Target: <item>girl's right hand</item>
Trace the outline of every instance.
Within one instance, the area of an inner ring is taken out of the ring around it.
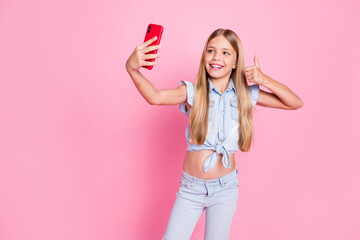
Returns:
[[[155,41],[156,41],[157,37],[156,36],[137,46],[126,62],[126,68],[129,73],[135,71],[144,66],[151,66],[156,64],[156,61],[152,62],[146,61],[145,60],[149,59],[158,58],[160,54],[146,54],[146,53],[154,50],[159,49],[163,46],[159,45],[148,46]]]

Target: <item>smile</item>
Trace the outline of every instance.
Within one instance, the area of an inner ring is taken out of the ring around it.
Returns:
[[[210,67],[215,70],[218,70],[223,68],[223,66],[216,64],[210,64]]]

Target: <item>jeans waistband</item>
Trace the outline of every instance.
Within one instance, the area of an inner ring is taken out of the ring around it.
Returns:
[[[235,177],[237,177],[238,173],[238,169],[236,167],[232,172],[226,175],[219,178],[213,179],[201,179],[193,176],[183,171],[182,176],[184,178],[187,180],[200,184],[204,184],[209,183],[207,184],[214,183],[219,183],[224,184],[222,183],[226,182]]]

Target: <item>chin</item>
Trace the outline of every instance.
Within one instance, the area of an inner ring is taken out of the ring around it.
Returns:
[[[220,74],[214,73],[216,74],[212,73],[209,73],[208,71],[208,75],[213,78],[215,79],[220,78],[222,78],[228,75],[229,74],[222,74],[224,73]]]

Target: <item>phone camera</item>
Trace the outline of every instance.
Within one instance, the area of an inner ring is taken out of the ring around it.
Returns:
[[[148,28],[148,33],[150,33],[151,27],[150,25]]]

